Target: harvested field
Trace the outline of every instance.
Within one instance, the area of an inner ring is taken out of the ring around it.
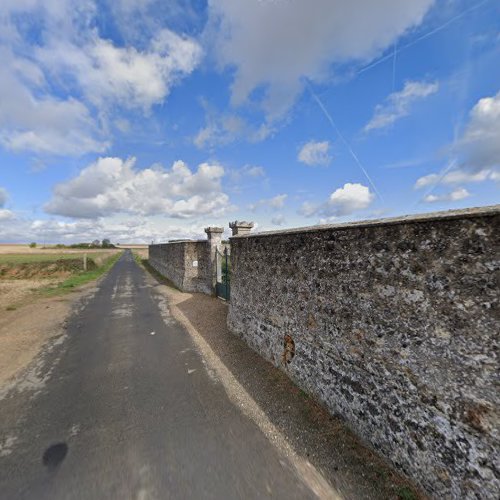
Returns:
[[[3,263],[0,259],[0,280],[5,279],[29,279],[40,278],[42,279],[51,277],[64,278],[78,272],[82,272],[84,269],[83,259],[57,259],[59,260],[27,262],[11,262]],[[87,269],[92,270],[98,267],[90,257],[87,261]]]
[[[107,264],[110,258],[116,255],[121,250],[73,251],[68,252],[60,249],[28,249],[35,251],[27,252],[27,246],[15,245],[0,245],[0,311],[13,310],[30,300],[33,295],[38,292],[45,294],[50,290],[51,293],[59,287],[72,288],[79,285],[80,281],[85,282],[94,273],[99,273],[99,269]],[[84,254],[87,254],[87,267],[84,271]],[[12,249],[17,249],[18,253],[12,253]]]
[[[75,248],[58,248],[55,246],[43,246],[32,248],[26,244],[0,244],[0,256],[11,254],[20,254],[24,255],[28,254],[33,255],[55,255],[78,254],[89,253],[87,254],[102,253],[112,253],[117,251],[120,249],[114,249],[104,250],[100,248],[91,248],[87,249]]]

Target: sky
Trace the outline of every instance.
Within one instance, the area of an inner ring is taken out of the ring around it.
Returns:
[[[180,238],[204,238],[204,226],[228,226],[229,220],[254,220],[257,231],[273,230],[497,204],[500,197],[500,2],[494,0],[181,0],[1,0],[0,7],[0,242],[71,243],[107,238],[114,242],[157,242]]]

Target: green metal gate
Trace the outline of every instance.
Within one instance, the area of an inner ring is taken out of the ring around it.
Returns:
[[[230,297],[230,252],[226,246],[223,252],[219,252],[217,249],[217,273],[216,292],[216,296],[228,301]]]

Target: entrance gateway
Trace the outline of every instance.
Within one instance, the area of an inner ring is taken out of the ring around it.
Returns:
[[[231,253],[229,244],[225,243],[223,249],[220,247],[216,249],[216,264],[217,268],[216,289],[216,296],[229,301],[230,299],[231,277],[231,261],[230,257]],[[234,237],[249,234],[251,230],[254,226],[254,222],[240,221],[229,222],[229,227],[232,231],[232,236]]]
[[[216,253],[217,265],[216,296],[221,298],[225,300],[229,300],[230,296],[230,251],[228,247],[225,247],[223,251],[217,249]]]

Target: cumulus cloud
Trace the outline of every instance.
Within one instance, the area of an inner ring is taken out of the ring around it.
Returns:
[[[442,195],[438,195],[430,194],[424,197],[424,202],[429,203],[444,202],[448,202],[459,201],[469,197],[470,193],[464,188],[460,188]]]
[[[302,87],[301,80],[305,77],[318,81],[326,77],[332,64],[354,61],[368,61],[379,54],[405,32],[421,22],[435,0],[414,0],[408,3],[397,0],[353,0],[349,2],[334,0],[257,1],[211,0],[209,4],[211,21],[210,32],[220,65],[235,68],[235,76],[232,88],[232,102],[236,105],[242,104],[257,87],[266,86],[266,94],[261,102],[270,119],[282,116],[294,101]]]
[[[222,191],[221,180],[224,175],[224,169],[217,164],[202,163],[194,173],[183,161],[176,161],[169,170],[158,164],[143,170],[135,168],[135,158],[124,161],[119,158],[108,158],[101,158],[81,171],[77,177],[55,186],[53,197],[44,207],[47,213],[79,218],[95,218],[120,213],[147,215],[161,214],[166,217],[181,218],[188,218],[200,215],[220,215],[229,208],[229,197]]]
[[[415,189],[419,189],[439,185],[437,184],[451,185],[489,181],[499,182],[500,178],[500,92],[494,96],[482,98],[475,104],[470,113],[468,121],[462,135],[451,148],[454,158],[442,174],[433,173],[420,177],[415,184]]]
[[[37,58],[50,73],[57,76],[64,76],[73,81],[84,93],[87,99],[96,106],[105,107],[117,103],[126,108],[141,108],[146,112],[153,105],[162,102],[168,95],[171,87],[176,79],[192,72],[199,62],[201,55],[201,48],[194,40],[177,34],[167,29],[163,29],[151,40],[148,49],[141,51],[133,47],[117,47],[110,41],[93,36],[82,46],[71,42],[53,38],[49,44],[36,51]]]
[[[366,132],[376,129],[386,128],[392,125],[398,120],[410,114],[412,104],[416,101],[423,99],[437,92],[440,85],[436,82],[431,83],[415,81],[407,81],[401,91],[390,94],[387,99],[385,104],[376,106],[374,115],[364,128]]]
[[[472,109],[469,116],[469,121],[462,137],[458,142],[456,148],[458,153],[462,155],[464,166],[475,172],[500,168],[500,91],[494,96],[486,97],[479,100]]]
[[[79,155],[91,152],[103,152],[109,144],[101,138],[99,129],[92,117],[88,108],[76,98],[62,98],[46,94],[42,89],[46,87],[44,74],[37,65],[21,57],[17,57],[8,49],[0,47],[0,56],[3,62],[0,78],[0,92],[2,104],[0,108],[0,142],[5,148],[15,151],[29,150],[38,153],[69,155]]]
[[[125,109],[148,113],[152,106],[164,102],[173,86],[181,78],[191,73],[201,59],[201,48],[195,40],[167,29],[158,29],[147,33],[148,42],[136,47],[130,44],[119,45],[101,37],[95,27],[99,10],[94,0],[61,0],[55,1],[22,0],[15,2],[7,1],[0,4],[0,56],[2,60],[0,71],[0,91],[2,102],[0,109],[0,142],[4,147],[16,151],[31,151],[36,153],[80,156],[92,152],[103,153],[110,146],[109,125],[114,122],[114,115]],[[28,25],[30,32],[37,33],[36,37],[26,33]]]
[[[327,165],[331,162],[331,157],[329,153],[330,149],[330,145],[328,141],[319,142],[313,141],[308,141],[300,150],[298,156],[298,160],[303,163],[310,166],[321,165]]]
[[[358,183],[346,183],[343,187],[339,188],[332,192],[327,202],[320,205],[315,205],[308,202],[303,204],[299,212],[306,217],[310,217],[316,215],[320,215],[329,218],[351,215],[355,212],[368,208],[374,200],[375,196],[368,187]]]

